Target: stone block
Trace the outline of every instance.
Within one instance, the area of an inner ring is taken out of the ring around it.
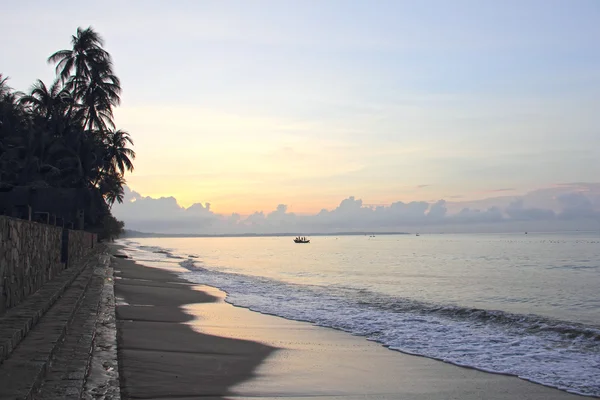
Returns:
[[[54,226],[0,216],[0,271],[0,315],[21,302],[58,274],[63,269],[60,260],[60,252],[62,243],[61,234],[62,230]]]

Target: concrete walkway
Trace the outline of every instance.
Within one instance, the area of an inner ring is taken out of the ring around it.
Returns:
[[[0,400],[31,399],[69,399],[92,398],[119,399],[118,382],[116,363],[116,349],[110,355],[110,335],[103,334],[112,314],[113,334],[114,338],[114,297],[112,289],[112,271],[106,247],[101,247],[99,251],[89,256],[76,266],[65,271],[19,305],[0,317],[0,344],[2,357],[0,367]],[[107,366],[103,373],[98,365]],[[105,358],[104,363],[98,360],[99,355]],[[106,345],[100,349],[99,343]]]

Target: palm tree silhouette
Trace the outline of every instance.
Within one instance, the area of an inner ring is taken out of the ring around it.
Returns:
[[[72,85],[75,97],[81,101],[84,120],[84,129],[101,134],[108,129],[114,129],[112,109],[120,104],[120,95],[121,89],[119,79],[109,70],[93,70],[90,77],[79,80],[75,78],[69,83],[68,87]]]
[[[127,171],[131,172],[135,169],[132,160],[135,159],[135,152],[126,146],[134,144],[128,132],[121,130],[107,132],[106,140],[107,148],[106,155],[108,163],[108,168],[106,169],[112,173],[118,172],[122,175]]]
[[[56,63],[56,72],[68,90],[72,92],[75,100],[81,103],[81,113],[77,116],[84,119],[83,129],[91,131],[95,129],[100,135],[108,128],[114,128],[112,112],[112,106],[119,106],[121,89],[119,79],[113,74],[110,54],[103,49],[104,42],[100,35],[90,27],[84,29],[78,28],[76,34],[71,38],[72,49],[68,49],[57,51],[48,58],[48,63]],[[72,110],[71,106],[67,115],[70,120]]]
[[[110,55],[101,47],[104,45],[103,38],[90,27],[83,29],[78,26],[76,34],[71,38],[72,49],[68,49],[57,51],[48,58],[48,62],[56,64],[56,75],[65,83],[70,79],[73,72],[76,79],[80,81],[84,78],[90,79],[93,70],[110,69]]]
[[[113,109],[120,104],[121,85],[118,77],[113,73],[111,55],[103,49],[103,39],[91,28],[78,28],[71,40],[71,49],[57,51],[48,58],[48,62],[56,65],[56,79],[49,87],[42,80],[37,80],[26,94],[14,91],[8,84],[8,78],[0,73],[0,185],[4,191],[16,186],[41,186],[60,188],[76,188],[86,191],[88,199],[101,199],[102,204],[87,211],[98,214],[96,220],[118,226],[110,215],[110,209],[115,202],[123,202],[125,173],[132,171],[135,153],[131,148],[133,142],[128,132],[115,128]]]

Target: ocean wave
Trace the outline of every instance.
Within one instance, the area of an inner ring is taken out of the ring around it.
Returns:
[[[582,337],[596,342],[600,341],[600,328],[544,317],[532,314],[518,314],[497,310],[489,310],[456,306],[442,306],[429,304],[412,300],[394,301],[393,297],[385,300],[385,296],[374,295],[375,301],[379,307],[384,309],[389,308],[398,312],[409,312],[426,315],[436,315],[454,320],[468,321],[474,324],[496,325],[500,327],[509,327],[514,330],[531,333],[546,332],[552,332],[563,336],[561,340],[569,340]]]
[[[600,329],[532,315],[523,315],[449,305],[443,306],[387,296],[364,290],[291,284],[266,278],[207,270],[192,269],[182,275],[188,280],[217,287],[227,292],[227,302],[259,312],[346,331],[380,343],[394,350],[433,358],[457,365],[479,369],[484,371],[517,376],[527,380],[575,393],[591,396],[600,396]]]
[[[561,265],[557,266],[550,266],[545,268],[548,269],[555,269],[574,270],[595,270],[600,268],[600,266],[598,265]]]
[[[153,255],[160,255],[155,261],[160,261],[160,256],[164,256],[164,257],[177,260],[181,259],[185,259],[185,257],[174,253],[173,250],[158,246],[148,246],[142,245],[140,246],[136,246],[138,251],[142,251],[148,254],[148,256],[150,252]]]
[[[196,260],[190,257],[190,258],[184,260],[180,262],[179,263],[180,266],[187,269],[191,271],[202,271],[206,270],[204,268],[197,265],[198,260]]]
[[[427,303],[350,287],[302,285],[288,283],[264,277],[222,272],[205,268],[200,259],[190,257],[177,263],[188,270],[182,277],[193,282],[217,287],[227,292],[227,302],[259,312],[346,331],[380,343],[393,350],[432,358],[458,365],[490,372],[517,376],[527,380],[582,395],[600,396],[600,328],[530,314],[526,315],[493,310]]]
[[[168,250],[162,247],[158,246],[150,246],[142,245],[137,247],[141,250],[152,252],[155,253],[160,253],[168,251]]]
[[[165,255],[167,258],[176,259],[183,259],[184,257],[177,255],[174,254],[170,251],[162,249],[157,249],[159,250],[153,250],[152,252],[157,254],[161,254]]]

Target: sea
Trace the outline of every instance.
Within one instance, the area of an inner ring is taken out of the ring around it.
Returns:
[[[311,237],[311,244],[295,244],[291,236],[268,237],[170,238],[131,238],[121,240],[126,252],[138,262],[155,266],[176,265],[186,268],[180,276],[192,282],[217,287],[227,293],[226,302],[258,312],[341,330],[381,344],[394,351],[423,356],[488,372],[518,376],[523,379],[575,393],[600,397],[600,233],[463,234],[324,236]]]

